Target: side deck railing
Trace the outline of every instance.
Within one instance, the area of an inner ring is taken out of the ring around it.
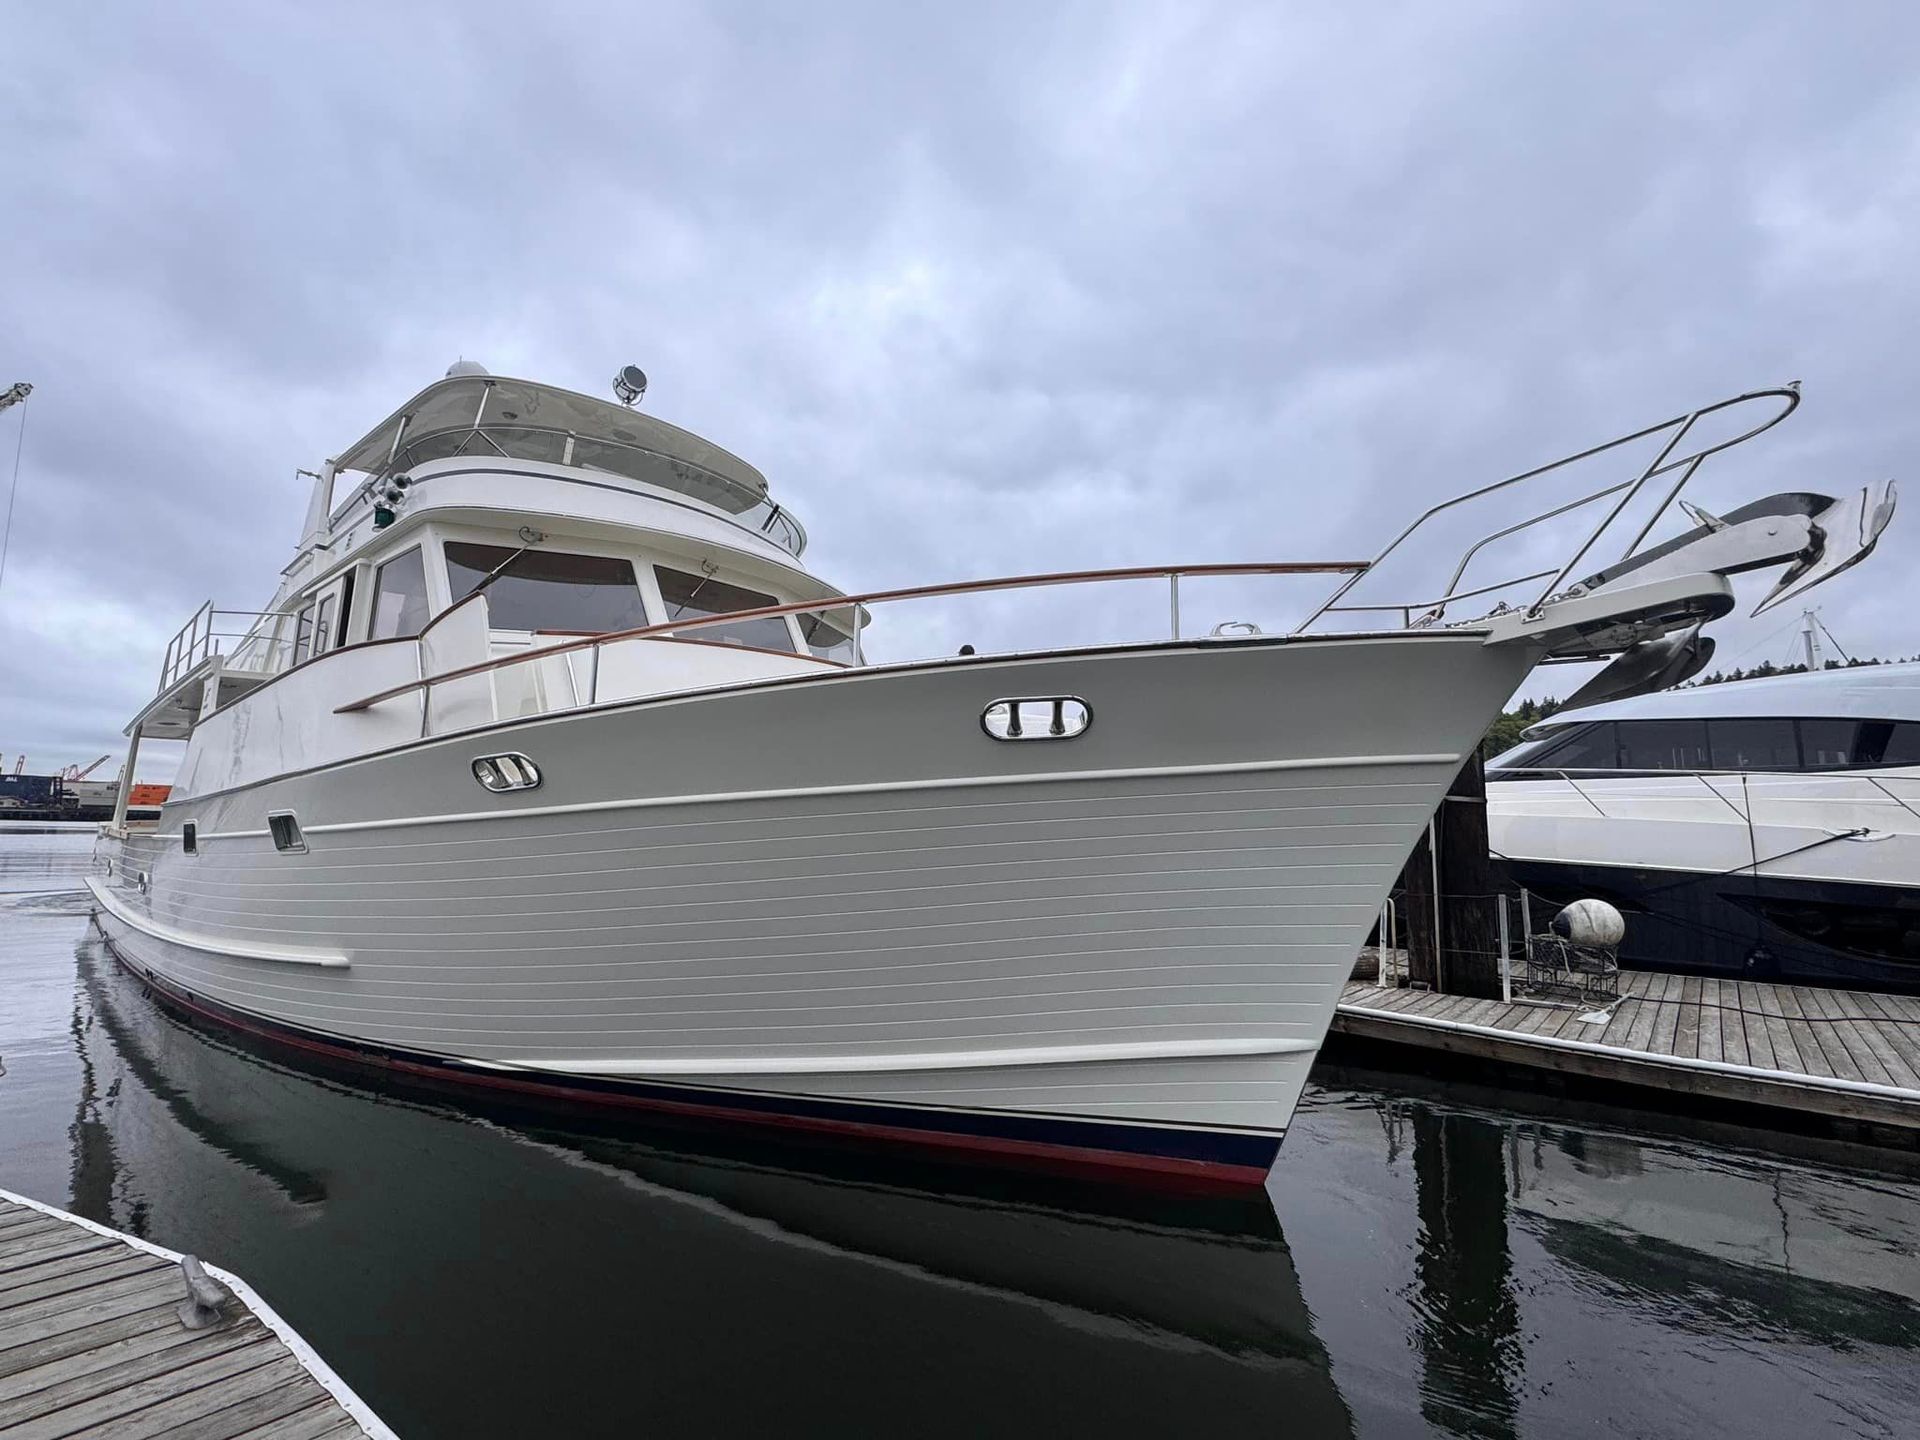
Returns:
[[[422,677],[339,706],[334,714],[353,713],[414,692],[429,694],[433,686],[584,651],[591,652],[587,705],[598,704],[599,652],[607,645],[645,639],[677,639],[685,632],[789,616],[824,615],[851,638],[854,665],[865,664],[861,633],[870,607],[883,604],[1001,591],[1146,580],[1164,581],[1168,585],[1169,636],[1177,641],[1182,635],[1180,585],[1183,578],[1238,576],[1291,576],[1317,574],[1349,574],[1366,569],[1365,561],[1324,561],[1136,567],[1110,570],[1063,572],[912,587],[783,604],[655,624],[582,637]]]
[[[222,654],[222,641],[245,641],[258,638],[257,623],[274,613],[216,609],[208,599],[171,638],[165,652],[158,689],[164,693],[212,655]],[[246,620],[250,627],[238,630],[221,628],[227,620]]]

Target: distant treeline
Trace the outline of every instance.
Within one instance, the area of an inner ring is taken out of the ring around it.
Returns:
[[[1517,744],[1522,733],[1533,725],[1553,715],[1562,707],[1559,700],[1550,697],[1542,701],[1524,700],[1513,710],[1503,712],[1489,729],[1480,746],[1482,759],[1490,759]],[[1807,672],[1804,664],[1777,665],[1771,662],[1763,662],[1753,668],[1711,671],[1678,688],[1686,688]],[[1845,660],[1828,659],[1821,668],[1831,670],[1904,662],[1878,658],[1853,658]]]

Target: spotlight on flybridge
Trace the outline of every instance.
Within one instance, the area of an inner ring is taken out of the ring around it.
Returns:
[[[613,378],[612,387],[619,401],[625,406],[633,406],[644,396],[647,386],[647,376],[638,366],[628,365],[622,367]]]

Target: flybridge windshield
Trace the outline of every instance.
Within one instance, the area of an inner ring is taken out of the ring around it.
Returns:
[[[504,377],[460,376],[429,387],[404,409],[348,450],[335,464],[338,471],[401,472],[430,461],[460,456],[512,458],[582,468],[687,496],[723,513],[797,557],[805,549],[805,532],[796,520],[768,496],[765,478],[753,467],[718,446],[649,415],[575,393]]]

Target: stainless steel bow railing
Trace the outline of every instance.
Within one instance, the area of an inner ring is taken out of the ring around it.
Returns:
[[[1706,459],[1757,436],[1785,419],[1799,403],[1798,381],[1783,387],[1751,392],[1699,408],[1446,500],[1423,512],[1374,557],[1367,569],[1351,577],[1293,631],[1301,634],[1325,615],[1339,613],[1400,613],[1403,625],[1437,623],[1451,603],[1545,579],[1546,583],[1527,608],[1536,614],[1647,486],[1662,475],[1677,474],[1673,482],[1619,557],[1633,556]],[[1366,574],[1375,573],[1414,534],[1445,513],[1499,491],[1538,480],[1586,460],[1664,435],[1664,441],[1655,457],[1632,478],[1610,484],[1479,537],[1463,552],[1443,592],[1435,599],[1364,605],[1340,604]],[[1617,500],[1558,569],[1511,576],[1464,591],[1458,588],[1470,565],[1487,546],[1612,496]],[[1749,429],[1718,442],[1676,455],[1676,451],[1704,417],[1765,401],[1777,402],[1779,409]]]

